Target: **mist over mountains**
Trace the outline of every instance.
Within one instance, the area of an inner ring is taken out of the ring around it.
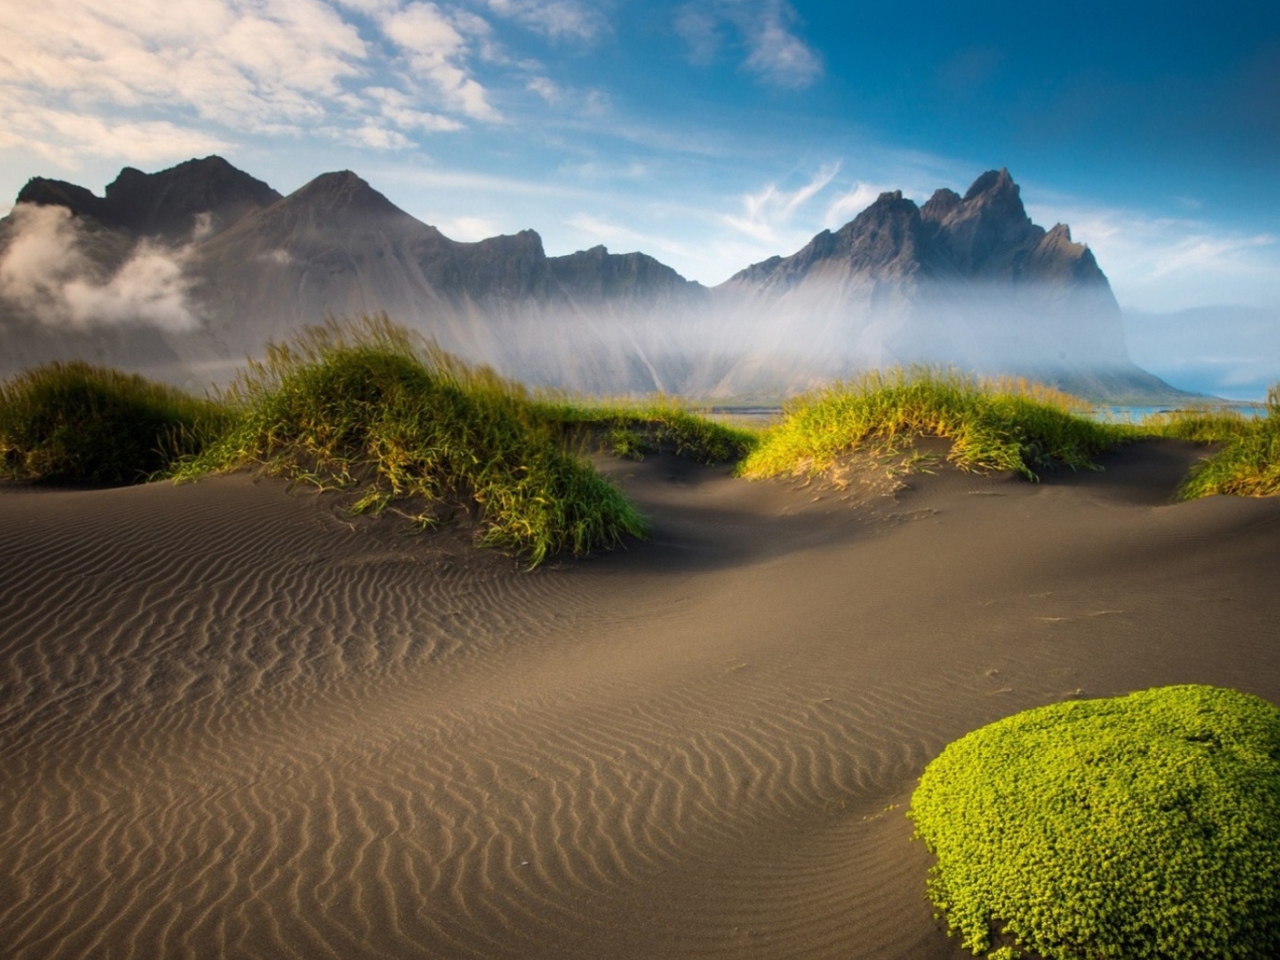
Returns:
[[[643,253],[611,254],[603,247],[550,258],[534,230],[464,244],[411,217],[350,171],[324,174],[286,197],[218,157],[206,157],[150,175],[127,167],[100,197],[74,184],[34,177],[0,225],[0,377],[45,360],[78,357],[139,371],[197,389],[226,379],[245,357],[323,318],[383,312],[448,349],[529,383],[595,394],[670,392],[699,397],[776,397],[863,369],[899,363],[935,363],[983,372],[1028,375],[1098,399],[1175,399],[1180,393],[1130,361],[1119,307],[1093,255],[1060,224],[1048,230],[1032,223],[1007,170],[985,172],[963,196],[941,189],[921,208],[898,192],[886,193],[839,231],[823,231],[797,253],[752,264],[716,288],[703,287]]]

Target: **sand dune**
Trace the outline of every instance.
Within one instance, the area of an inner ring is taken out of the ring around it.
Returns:
[[[1229,685],[1280,700],[1280,501],[1218,498],[1170,507],[1167,497],[1197,450],[1177,443],[1143,443],[1109,456],[1105,472],[1027,484],[1007,477],[923,476],[890,497],[856,483],[843,492],[792,483],[749,483],[663,458],[606,465],[655,521],[654,540],[617,554],[525,572],[505,557],[469,549],[466,530],[412,536],[393,518],[351,520],[328,499],[242,476],[106,491],[0,490],[0,943],[16,958],[799,958],[953,958],[961,955],[933,919],[922,889],[928,858],[902,814],[918,774],[944,744],[974,727],[1035,704],[1185,681]]]

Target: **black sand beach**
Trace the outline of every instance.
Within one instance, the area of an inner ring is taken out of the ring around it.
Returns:
[[[843,491],[792,482],[749,482],[663,457],[604,465],[654,522],[654,539],[617,553],[525,571],[507,557],[470,548],[466,529],[412,536],[398,518],[350,519],[329,498],[243,475],[93,492],[9,487],[0,493],[0,942],[13,960],[166,958],[950,958],[962,955],[933,918],[923,890],[928,857],[903,814],[919,773],[947,742],[988,722],[1034,705],[1189,681],[1235,687],[1280,704],[1280,499],[1217,498],[1170,506],[1169,496],[1200,448],[1151,440],[1105,456],[1105,472],[1055,475],[1038,484],[945,471],[911,478],[906,489],[856,482]]]

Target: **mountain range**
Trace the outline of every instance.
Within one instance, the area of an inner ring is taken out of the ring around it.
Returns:
[[[795,254],[750,265],[716,288],[706,288],[643,253],[612,254],[602,247],[549,257],[532,229],[471,243],[457,242],[402,211],[353,172],[327,173],[286,197],[216,155],[150,174],[126,167],[101,197],[75,184],[38,177],[29,181],[0,225],[0,377],[42,360],[78,357],[135,369],[195,388],[222,381],[246,357],[322,319],[383,312],[457,353],[529,383],[597,394],[663,391],[699,397],[777,397],[873,366],[919,362],[1030,376],[1100,399],[1174,399],[1179,392],[1129,361],[1120,310],[1094,255],[1061,224],[1047,230],[1031,222],[1007,170],[984,172],[963,196],[943,188],[921,207],[898,192],[885,193],[846,226],[819,234]]]

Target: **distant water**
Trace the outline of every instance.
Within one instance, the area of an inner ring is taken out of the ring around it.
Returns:
[[[1202,409],[1212,412],[1226,411],[1238,413],[1247,418],[1266,417],[1267,409],[1266,404],[1246,402],[1219,402],[1202,405],[1179,405],[1175,404],[1153,405],[1099,405],[1093,409],[1092,415],[1095,419],[1112,422],[1127,423],[1136,423],[1148,416],[1190,409]]]
[[[714,419],[722,422],[751,426],[769,426],[781,420],[782,408],[778,405],[728,405],[712,406],[706,412]],[[1163,404],[1159,405],[1100,405],[1093,408],[1091,416],[1102,421],[1124,423],[1137,423],[1148,416],[1193,408],[1192,405]],[[1267,408],[1265,404],[1254,402],[1224,402],[1194,406],[1215,412],[1224,410],[1238,413],[1247,418],[1258,418],[1266,416]]]

